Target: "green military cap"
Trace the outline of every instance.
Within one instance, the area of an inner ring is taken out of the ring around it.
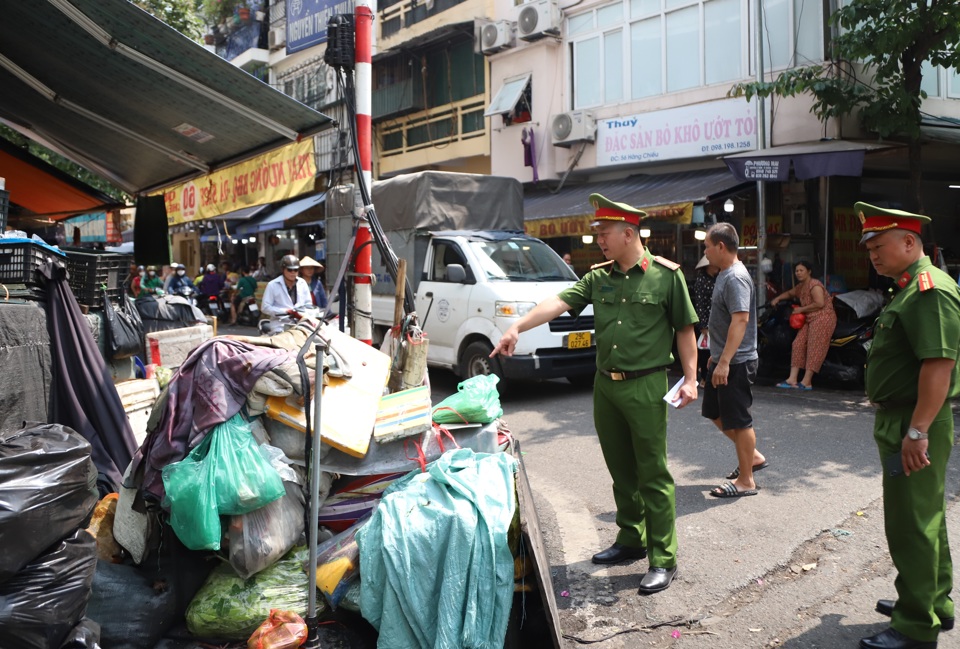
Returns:
[[[636,226],[648,215],[645,212],[623,203],[612,201],[597,193],[594,193],[589,196],[589,201],[594,208],[596,221],[590,225],[595,228],[601,220],[609,220],[626,222]]]
[[[860,241],[861,245],[870,239],[888,230],[899,229],[908,230],[920,236],[923,224],[931,222],[931,218],[923,215],[915,214],[896,209],[878,207],[862,202],[857,202],[854,207],[862,225],[862,237]]]

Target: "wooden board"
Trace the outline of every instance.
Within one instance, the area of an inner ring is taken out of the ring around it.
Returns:
[[[330,335],[330,344],[347,363],[352,376],[348,379],[329,376],[321,398],[321,440],[351,456],[361,458],[366,455],[376,420],[378,405],[388,378],[391,360],[389,356],[372,347],[338,331],[326,327],[325,332]],[[302,399],[295,395],[290,397],[271,397],[267,399],[267,416],[303,432],[307,429]]]

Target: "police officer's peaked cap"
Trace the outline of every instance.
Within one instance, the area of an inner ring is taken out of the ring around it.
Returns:
[[[881,208],[863,202],[859,202],[853,207],[861,222],[863,235],[860,241],[861,245],[870,239],[886,231],[896,229],[906,230],[919,235],[924,224],[932,221],[929,217],[889,208]]]
[[[596,227],[600,222],[605,220],[626,222],[636,226],[648,215],[643,211],[622,203],[612,201],[596,193],[589,195],[589,200],[595,211],[595,217],[596,221],[591,224],[591,227]]]

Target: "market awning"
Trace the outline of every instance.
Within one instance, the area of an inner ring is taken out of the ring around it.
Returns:
[[[312,208],[324,203],[327,193],[319,193],[286,204],[236,227],[236,234],[245,235],[281,229],[285,228],[285,222]]]
[[[35,215],[57,220],[74,215],[125,207],[123,203],[100,191],[85,184],[36,157],[0,138],[0,177],[5,178],[6,189],[10,192],[9,201]]]
[[[146,192],[219,168],[310,135],[322,129],[332,120],[283,94],[193,42],[126,0],[0,0],[0,120],[132,193]]]
[[[869,151],[890,148],[889,144],[855,142],[847,140],[822,140],[820,141],[788,145],[724,156],[723,160],[734,175],[739,181],[755,181],[759,180],[784,182],[789,180],[791,164],[798,181],[825,176],[861,176],[865,154]]]
[[[526,193],[524,200],[525,231],[533,236],[577,236],[588,232],[594,211],[588,200],[590,193],[599,193],[610,199],[644,209],[653,220],[690,224],[694,206],[723,194],[737,191],[744,183],[737,181],[726,168],[655,175],[636,175],[618,180],[590,183],[567,187],[554,194],[548,191]]]

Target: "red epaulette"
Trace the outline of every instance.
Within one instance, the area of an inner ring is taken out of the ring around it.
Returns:
[[[922,271],[917,275],[918,283],[918,287],[920,292],[924,292],[930,289],[934,288],[934,281],[932,276],[929,271]]]
[[[664,266],[673,271],[678,271],[681,267],[680,265],[672,261],[667,259],[660,256],[655,256],[654,259],[656,262]]]
[[[590,267],[590,270],[592,270],[606,266],[611,264],[615,261],[613,260],[609,260],[607,261],[595,264]]]

